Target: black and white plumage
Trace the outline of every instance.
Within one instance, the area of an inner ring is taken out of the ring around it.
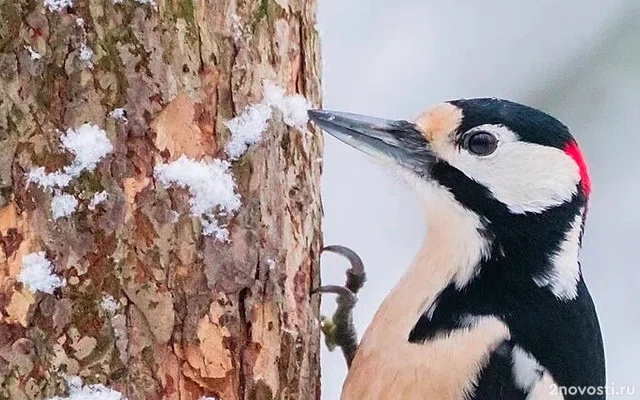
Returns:
[[[542,111],[504,100],[486,98],[450,101],[425,112],[413,123],[324,111],[310,111],[311,118],[330,134],[399,170],[419,193],[426,209],[428,230],[423,246],[403,277],[382,304],[359,345],[343,389],[342,399],[535,399],[562,398],[561,388],[605,387],[605,368],[603,346],[595,308],[582,276],[578,258],[591,186],[586,164],[577,145],[566,126]],[[605,396],[577,395],[563,397],[601,399]]]

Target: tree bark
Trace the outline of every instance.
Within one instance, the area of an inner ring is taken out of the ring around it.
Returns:
[[[229,243],[202,234],[201,219],[191,214],[192,194],[188,189],[160,184],[153,168],[184,156],[203,163],[226,158],[225,147],[230,135],[225,123],[262,99],[264,79],[275,82],[290,94],[301,93],[316,107],[320,102],[318,37],[315,28],[315,0],[77,0],[58,9],[52,0],[0,0],[0,263],[0,398],[16,400],[69,396],[69,376],[80,376],[85,385],[102,384],[129,400],[218,398],[223,399],[319,399],[319,355],[318,300],[310,298],[310,289],[318,284],[318,262],[321,245],[319,177],[322,140],[319,132],[289,128],[276,110],[261,141],[230,165],[242,206],[228,218]],[[68,185],[50,188],[30,182],[29,175],[42,166],[49,176],[77,164],[77,156],[60,147],[63,136],[87,123],[105,131],[113,149],[94,166],[74,175]],[[41,252],[51,264],[54,274],[66,280],[50,294],[24,284],[25,257]],[[73,196],[78,203],[69,215],[55,218],[52,199],[61,193]],[[95,195],[104,191],[108,199],[97,205],[91,203]],[[126,120],[111,112],[119,108],[126,110]]]

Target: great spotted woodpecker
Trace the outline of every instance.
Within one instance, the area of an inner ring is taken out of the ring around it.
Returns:
[[[585,160],[568,128],[556,119],[536,109],[505,100],[482,98],[450,101],[424,112],[415,122],[387,120],[346,113],[317,110],[309,111],[310,118],[329,134],[399,170],[420,195],[426,212],[427,235],[412,264],[383,302],[357,347],[350,313],[355,303],[353,287],[324,286],[317,291],[338,293],[339,309],[331,330],[324,329],[343,350],[350,366],[342,391],[342,400],[435,399],[539,399],[556,398],[593,399],[606,398],[598,388],[605,386],[605,366],[603,344],[596,311],[580,269],[579,254],[591,185]],[[349,271],[364,280],[364,270],[359,267]],[[341,251],[357,266],[357,256]]]

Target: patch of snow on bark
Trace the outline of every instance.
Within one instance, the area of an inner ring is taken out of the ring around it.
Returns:
[[[65,9],[65,8],[73,6],[73,4],[72,0],[44,0],[43,2],[44,6],[48,8],[50,12],[59,12]]]
[[[298,94],[292,95],[286,95],[284,89],[272,82],[266,81],[264,83],[264,97],[267,104],[280,110],[283,115],[283,120],[288,126],[300,129],[304,128],[308,122],[308,117],[307,110],[311,107],[306,98]]]
[[[92,59],[94,53],[92,49],[85,43],[82,43],[81,45],[79,57],[89,68],[93,68],[93,64]]]
[[[68,397],[63,397],[55,396],[48,399],[49,400],[124,400],[124,399],[121,393],[105,386],[101,384],[84,385],[81,378],[77,376],[67,378],[69,395]]]
[[[64,217],[70,216],[77,209],[78,201],[73,195],[67,194],[56,193],[53,197],[51,202],[51,206],[52,216],[54,220]]]
[[[286,125],[300,129],[304,128],[308,121],[307,111],[310,107],[309,102],[302,95],[286,95],[285,90],[276,84],[265,80],[264,85],[264,96],[262,102],[247,107],[241,114],[225,123],[231,134],[231,138],[225,148],[227,153],[231,159],[236,159],[243,155],[250,146],[260,141],[263,134],[268,128],[268,122],[272,117],[274,107],[282,113],[283,119]]]
[[[44,188],[62,188],[67,187],[73,177],[65,173],[57,171],[51,173],[47,173],[44,167],[37,167],[30,171],[27,177],[27,183],[35,183],[39,185]]]
[[[115,108],[109,113],[109,117],[116,120],[122,120],[127,123],[126,112],[123,108]]]
[[[102,191],[94,194],[88,206],[88,209],[92,211],[100,204],[107,200],[108,198],[108,192],[104,191]]]
[[[116,299],[112,296],[108,294],[104,294],[102,300],[100,304],[102,309],[106,311],[110,314],[114,314],[119,309],[120,305]]]
[[[84,171],[91,171],[95,169],[99,161],[108,154],[113,151],[113,146],[111,142],[108,138],[106,132],[96,125],[84,124],[75,130],[69,129],[61,139],[64,148],[74,154],[75,158],[72,165],[65,168],[65,172],[73,176],[77,176]]]
[[[47,173],[44,167],[39,167],[30,171],[27,177],[27,183],[36,183],[45,189],[56,188],[63,188],[67,187],[71,180],[85,171],[91,171],[95,169],[99,161],[113,150],[113,146],[107,136],[105,131],[101,129],[96,125],[84,124],[76,129],[68,129],[66,133],[61,138],[63,148],[75,155],[75,159],[71,165],[64,167],[63,171],[56,171],[51,173]]]
[[[98,162],[108,154],[113,151],[113,147],[104,130],[100,129],[97,125],[83,124],[79,128],[69,129],[61,138],[62,148],[76,156],[70,165],[65,166],[62,170],[48,173],[44,167],[38,167],[31,170],[27,175],[27,184],[36,183],[44,189],[64,189],[69,185],[72,179],[78,177],[83,171],[93,171],[97,166]],[[72,195],[56,193],[52,199],[51,208],[54,219],[70,215],[77,206],[77,200]]]
[[[230,163],[217,159],[210,162],[196,161],[185,156],[181,156],[178,160],[170,163],[162,163],[155,166],[155,176],[165,188],[174,185],[188,189],[191,196],[190,201],[192,215],[199,217],[203,225],[203,235],[214,235],[219,241],[228,241],[228,230],[218,222],[218,217],[233,214],[241,205],[240,196],[236,192],[236,184],[229,169]]]
[[[45,293],[52,294],[54,290],[64,285],[64,280],[53,273],[52,265],[46,256],[44,251],[25,255],[22,259],[22,269],[17,279],[17,281],[23,284],[34,292],[40,291]]]
[[[243,155],[250,146],[260,141],[264,132],[268,127],[268,121],[271,117],[272,113],[271,107],[261,103],[249,107],[240,115],[225,123],[231,133],[231,139],[226,146],[226,152],[233,160]]]

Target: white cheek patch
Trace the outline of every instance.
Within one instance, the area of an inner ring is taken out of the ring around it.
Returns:
[[[499,143],[495,152],[487,156],[478,156],[470,153],[463,149],[457,149],[451,144],[445,147],[441,144],[437,150],[440,156],[453,166],[472,179],[487,187],[496,199],[507,206],[511,213],[520,214],[528,212],[539,213],[570,200],[577,191],[577,186],[580,180],[580,171],[576,162],[561,149],[520,141],[512,131],[502,125],[481,125],[469,131],[487,131],[497,136]]]
[[[533,278],[534,282],[540,287],[548,287],[557,298],[561,300],[571,300],[577,298],[577,288],[580,277],[580,269],[578,259],[580,247],[580,236],[582,231],[582,227],[584,208],[574,219],[564,239],[560,244],[558,250],[550,256],[551,269],[548,275]]]

